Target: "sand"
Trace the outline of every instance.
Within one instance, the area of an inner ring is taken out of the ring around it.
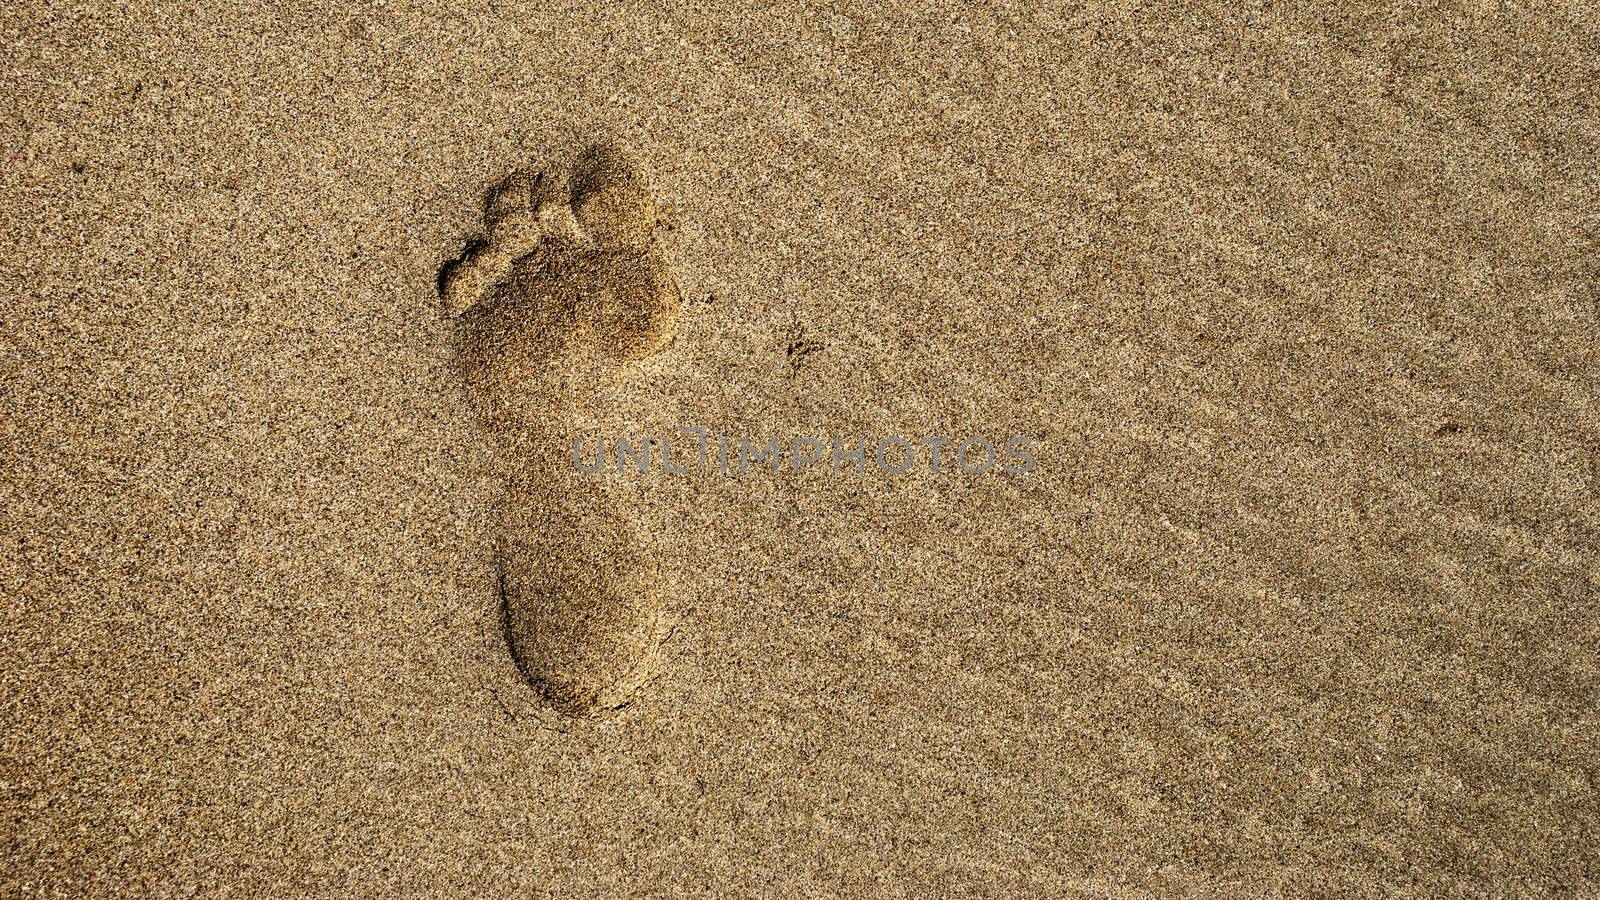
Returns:
[[[0,895],[12,896],[1592,896],[1600,892],[1597,720],[1600,259],[1600,24],[1592,7],[1165,7],[629,5],[392,2],[376,8],[15,4],[0,13],[4,448]],[[628,524],[670,622],[657,673],[616,709],[566,716],[532,690],[506,649],[495,555],[505,473],[461,376],[461,331],[438,296],[440,269],[484,233],[485,193],[512,173],[597,141],[627,148],[659,203],[684,310],[666,347],[611,377],[583,427],[648,436],[692,425],[731,441],[1032,438],[1032,471],[863,467],[597,474],[588,484]]]

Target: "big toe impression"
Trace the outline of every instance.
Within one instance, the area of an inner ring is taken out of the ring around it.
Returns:
[[[571,205],[578,222],[599,246],[608,249],[643,249],[648,247],[659,214],[643,176],[618,148],[610,145],[598,145],[584,152],[575,165],[570,182]]]

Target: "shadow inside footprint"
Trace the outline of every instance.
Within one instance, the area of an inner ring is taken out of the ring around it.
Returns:
[[[674,335],[682,297],[658,245],[658,214],[640,172],[614,147],[595,147],[578,156],[561,191],[548,172],[513,174],[492,193],[486,206],[486,235],[440,274],[441,296],[460,327],[461,368],[469,399],[495,448],[504,477],[496,554],[507,642],[520,672],[559,712],[577,716],[623,704],[654,672],[662,638],[660,574],[629,519],[569,464],[565,439],[577,412],[607,402],[600,375],[660,351]]]

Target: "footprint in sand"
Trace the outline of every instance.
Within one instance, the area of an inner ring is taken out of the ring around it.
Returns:
[[[496,551],[504,628],[511,653],[526,681],[562,714],[580,715],[621,705],[653,675],[664,633],[659,567],[644,549],[631,520],[571,465],[567,435],[610,401],[605,386],[624,367],[655,353],[672,338],[682,305],[678,288],[660,249],[658,212],[640,172],[615,148],[603,146],[584,151],[569,167],[515,172],[491,192],[486,211],[486,235],[441,272],[439,285],[447,314],[459,322],[462,369],[469,399],[494,444],[505,485]]]

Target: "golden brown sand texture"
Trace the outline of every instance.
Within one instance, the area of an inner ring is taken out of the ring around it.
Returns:
[[[17,0],[0,11],[0,897],[1060,897],[1593,898],[1600,885],[1600,7],[1568,3],[1136,3],[387,0],[384,4]],[[866,450],[864,467],[620,467],[614,442],[694,433],[759,444],[803,435]],[[871,450],[889,439],[1020,437],[1037,455],[1029,470],[876,469]],[[574,435],[609,452],[592,473],[570,459]]]

